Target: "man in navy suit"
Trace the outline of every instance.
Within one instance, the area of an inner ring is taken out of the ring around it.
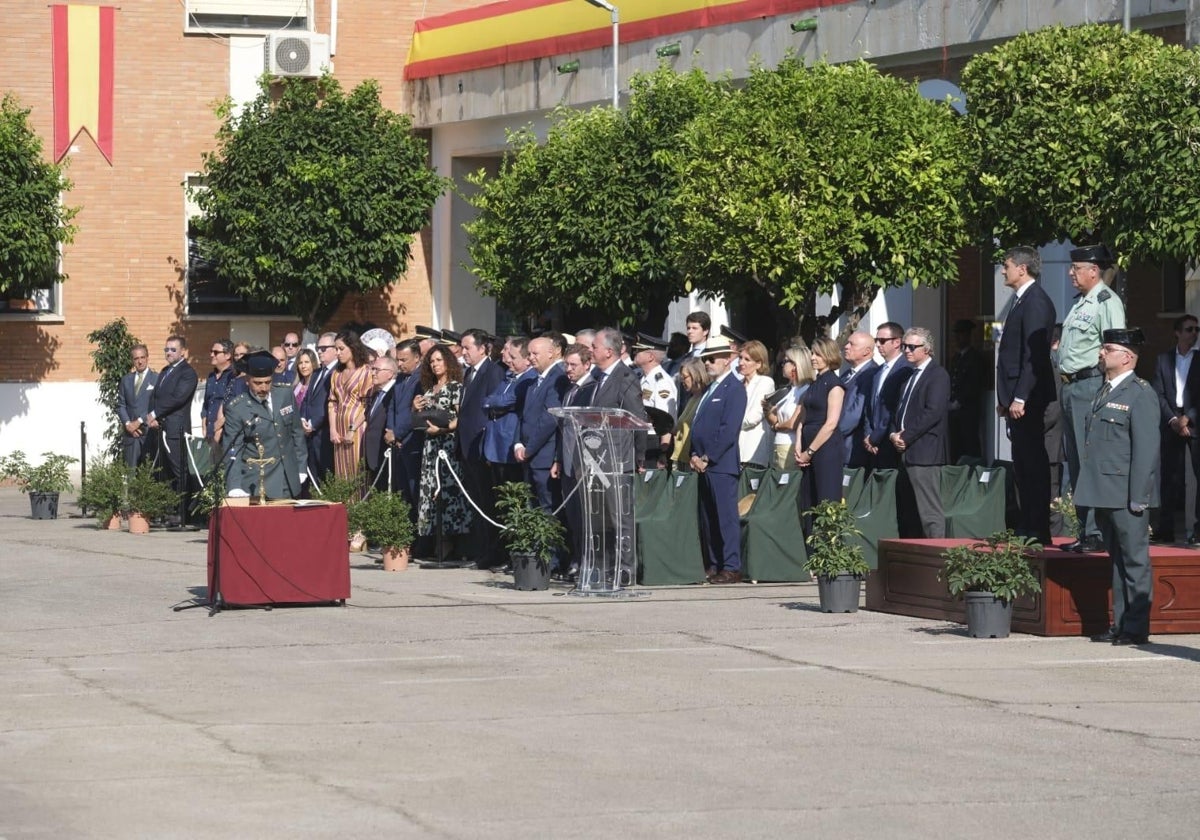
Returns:
[[[1196,401],[1200,396],[1200,364],[1196,363],[1195,349],[1200,323],[1195,315],[1187,314],[1176,319],[1174,326],[1176,346],[1157,357],[1151,384],[1159,402],[1161,426],[1160,466],[1160,497],[1162,502],[1153,536],[1155,542],[1174,542],[1176,536],[1174,519],[1176,511],[1184,507],[1186,492],[1185,471],[1190,466],[1194,474],[1200,479],[1200,446],[1197,442],[1200,426]],[[1195,510],[1196,528],[1186,537],[1189,545],[1200,545],[1200,496],[1198,491]]]
[[[457,438],[458,455],[463,471],[463,480],[468,494],[485,516],[496,520],[493,486],[493,471],[484,454],[483,446],[488,417],[484,407],[484,399],[498,388],[504,379],[504,369],[491,359],[492,337],[480,329],[468,329],[459,338],[464,368],[463,390],[458,415]],[[466,555],[480,569],[491,569],[502,565],[497,548],[500,532],[481,516],[473,516]],[[444,339],[452,341],[455,336],[444,330]]]
[[[166,365],[159,374],[151,401],[151,409],[147,417],[147,426],[158,431],[159,461],[169,471],[173,487],[179,494],[187,490],[187,471],[184,450],[184,435],[191,432],[191,404],[198,385],[198,376],[186,359],[186,341],[181,335],[170,335],[164,345]]]
[[[398,344],[395,349],[396,361],[398,370],[383,440],[391,449],[394,483],[393,487],[403,494],[410,506],[411,518],[415,525],[419,498],[419,481],[424,435],[422,431],[412,429],[412,404],[420,384],[420,367],[422,358],[419,342],[409,339]]]
[[[532,368],[528,351],[529,339],[524,336],[511,336],[505,341],[501,359],[508,369],[500,386],[485,398],[483,407],[489,419],[484,434],[483,450],[485,458],[492,467],[494,486],[505,482],[525,480],[525,472],[515,456],[513,449],[519,435],[520,418],[526,395],[537,381],[537,372]]]
[[[845,394],[837,431],[843,436],[843,464],[852,467],[870,467],[870,455],[864,447],[864,414],[874,390],[875,378],[879,368],[873,357],[875,343],[873,337],[867,332],[858,331],[851,334],[842,349],[847,366],[839,375]]]
[[[732,584],[742,582],[739,518],[737,508],[737,491],[739,468],[738,439],[747,404],[746,388],[731,373],[732,350],[726,337],[709,338],[701,357],[713,382],[700,398],[691,433],[692,452],[690,465],[700,478],[700,519],[708,555],[706,562],[709,583]]]
[[[395,394],[395,378],[398,367],[394,359],[382,354],[370,363],[373,386],[367,400],[365,427],[361,445],[361,455],[374,488],[382,490],[397,490],[398,471],[391,458],[384,459],[389,448],[385,439],[391,409]]]
[[[326,332],[319,337],[316,349],[321,367],[312,373],[309,389],[301,407],[301,417],[308,448],[308,468],[310,476],[314,478],[318,487],[333,467],[333,454],[329,434],[327,409],[332,373],[338,362],[335,347],[336,332]]]
[[[889,437],[892,426],[892,421],[911,371],[911,366],[900,350],[904,332],[902,326],[895,322],[886,322],[877,328],[875,342],[878,351],[883,360],[875,374],[872,392],[864,412],[863,429],[864,447],[871,457],[871,467],[879,469],[896,469],[900,467],[900,458]]]
[[[553,338],[545,336],[532,339],[528,346],[529,358],[537,379],[525,397],[521,415],[518,438],[514,446],[514,456],[524,466],[527,480],[531,485],[539,506],[548,511],[554,511],[560,503],[559,481],[550,475],[555,458],[555,435],[558,420],[548,410],[560,406],[569,384],[561,358],[563,339],[557,335]]]
[[[892,422],[890,441],[902,458],[907,480],[899,513],[902,535],[922,536],[927,539],[942,539],[946,533],[941,494],[941,468],[949,459],[949,424],[948,417],[951,382],[948,371],[933,360],[935,349],[931,331],[914,327],[904,335],[902,347],[911,370]]]
[[[150,456],[149,447],[144,446],[148,439],[147,418],[158,375],[148,367],[149,351],[145,344],[136,344],[132,350],[133,370],[122,377],[119,387],[117,409],[118,416],[123,425],[122,442],[125,462],[128,467],[135,467],[143,458]]]
[[[1050,464],[1045,442],[1045,419],[1048,405],[1057,399],[1050,349],[1051,337],[1056,318],[1054,304],[1037,280],[1040,275],[1041,259],[1036,249],[1022,246],[1007,251],[1003,264],[1004,284],[1014,291],[998,348],[996,374],[997,414],[1006,419],[1020,504],[1020,522],[1017,535],[1035,538],[1045,545],[1050,545]]]

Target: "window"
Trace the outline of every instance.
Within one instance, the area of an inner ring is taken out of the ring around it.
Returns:
[[[184,32],[200,34],[237,34],[269,32],[281,30],[308,30],[312,12],[310,0],[186,0]]]
[[[41,315],[56,315],[61,314],[60,302],[61,296],[61,284],[55,283],[48,288],[37,290],[28,299],[18,298],[0,299],[0,314]]]
[[[228,282],[220,275],[218,264],[207,256],[193,220],[202,214],[194,197],[195,191],[204,189],[203,179],[195,174],[186,178],[184,201],[186,228],[186,302],[188,316],[271,315],[288,314],[285,308],[254,300],[230,290]]]
[[[1169,313],[1182,313],[1187,311],[1186,300],[1186,286],[1187,264],[1168,259],[1163,261],[1161,266],[1162,312]]]

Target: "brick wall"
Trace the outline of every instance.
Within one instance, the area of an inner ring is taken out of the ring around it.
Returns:
[[[123,0],[115,16],[115,157],[111,167],[88,137],[80,136],[77,153],[67,155],[73,188],[66,202],[83,207],[76,220],[80,232],[64,254],[63,317],[59,323],[0,316],[0,334],[7,348],[0,356],[0,382],[93,380],[87,333],[122,314],[134,333],[152,348],[152,362],[161,360],[161,341],[172,330],[181,330],[189,340],[192,364],[206,373],[208,342],[230,334],[229,321],[185,318],[181,266],[186,253],[182,181],[187,173],[197,171],[218,127],[212,104],[229,94],[229,45],[220,36],[184,35],[182,6],[173,0]],[[369,77],[380,81],[386,107],[404,109],[402,75],[414,19],[478,3],[369,0],[340,2],[335,74],[347,89]],[[0,88],[15,93],[32,112],[30,118],[49,156],[52,138],[51,13],[45,4],[7,2],[4,9],[5,49],[0,54]],[[368,319],[402,334],[428,319],[431,306],[426,234],[415,241],[409,271],[389,291],[364,296]],[[313,30],[330,32],[330,0],[317,0]],[[273,342],[300,324],[280,319],[269,324]],[[329,323],[334,327],[351,319],[354,300],[349,299]]]

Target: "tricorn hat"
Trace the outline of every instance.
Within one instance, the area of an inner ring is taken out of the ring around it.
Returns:
[[[266,351],[260,351],[250,354],[246,357],[247,373],[248,377],[267,377],[273,375],[278,365],[278,360],[270,353]]]
[[[1144,332],[1139,328],[1112,329],[1104,330],[1101,337],[1105,344],[1117,344],[1136,352],[1145,342]]]
[[[750,340],[746,335],[726,325],[722,325],[719,331],[721,335],[740,345],[748,343]]]
[[[632,348],[635,352],[645,350],[666,350],[667,346],[667,342],[661,339],[639,332],[637,335],[637,339]]]
[[[423,325],[417,325],[414,330],[415,336],[418,340],[425,339],[440,339],[442,336],[442,331]]]
[[[1090,262],[1102,267],[1112,265],[1115,259],[1105,244],[1096,244],[1070,250],[1070,258],[1072,262]]]

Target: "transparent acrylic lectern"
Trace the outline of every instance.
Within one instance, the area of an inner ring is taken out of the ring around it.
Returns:
[[[633,501],[638,435],[653,429],[652,424],[640,417],[622,409],[582,407],[551,408],[549,412],[557,418],[563,435],[563,469],[567,477],[577,483],[576,497],[582,513],[582,553],[576,587],[572,595],[629,596],[636,579],[636,545]]]

